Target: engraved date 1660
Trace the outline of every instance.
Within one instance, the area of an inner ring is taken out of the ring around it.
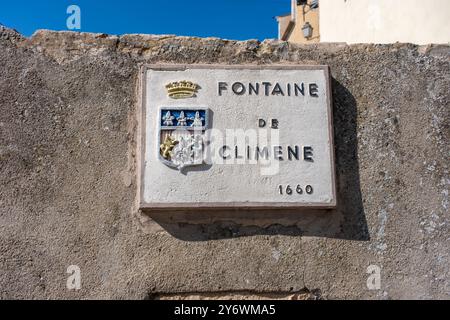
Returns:
[[[295,193],[300,195],[304,194],[304,193],[309,195],[313,193],[313,188],[311,185],[307,185],[304,187],[303,187],[299,184],[295,187],[294,187],[290,185],[283,186],[285,185],[279,185],[278,188],[279,194],[282,195],[284,194],[291,195]]]

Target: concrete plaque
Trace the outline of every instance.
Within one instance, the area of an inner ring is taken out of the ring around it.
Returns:
[[[142,83],[142,105],[140,126],[139,201],[141,209],[240,208],[275,208],[298,207],[331,208],[336,206],[336,199],[331,94],[329,70],[328,66],[228,66],[184,65],[156,65],[143,68]]]

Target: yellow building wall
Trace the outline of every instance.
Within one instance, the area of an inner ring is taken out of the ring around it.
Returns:
[[[291,42],[304,44],[311,43],[316,43],[320,41],[319,18],[319,13],[320,7],[316,9],[312,9],[308,6],[299,6],[295,5],[295,17],[296,22],[293,30],[291,34],[287,40]],[[309,22],[313,29],[312,37],[308,38],[308,39],[303,36],[302,28],[306,22]]]
[[[287,15],[285,16],[281,16],[277,17],[278,25],[278,38],[281,40],[285,32],[288,27],[291,20],[291,15]]]

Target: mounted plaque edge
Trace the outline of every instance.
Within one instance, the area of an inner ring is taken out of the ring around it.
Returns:
[[[137,178],[137,203],[139,210],[148,211],[189,211],[201,209],[230,209],[263,210],[268,209],[272,210],[287,209],[336,209],[337,203],[335,152],[333,116],[332,81],[330,69],[329,65],[228,65],[206,64],[144,64],[139,68],[137,114],[137,137],[136,158],[138,162],[136,166]],[[325,74],[325,78],[328,83],[327,88],[327,97],[326,97],[328,120],[328,129],[330,145],[331,176],[332,188],[332,201],[325,203],[298,203],[276,202],[270,204],[263,202],[217,202],[211,203],[207,202],[187,203],[164,203],[160,202],[148,203],[144,201],[145,181],[145,168],[146,136],[145,138],[146,126],[146,104],[147,70],[166,71],[183,71],[189,69],[255,70],[323,70]]]

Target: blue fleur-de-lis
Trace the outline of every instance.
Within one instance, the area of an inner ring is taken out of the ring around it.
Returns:
[[[185,115],[184,111],[181,111],[179,117],[177,119],[177,125],[180,126],[187,126],[187,120],[188,120],[186,116]]]
[[[162,118],[164,120],[163,123],[165,126],[173,126],[173,120],[176,118],[169,112],[171,111],[167,111],[166,115]]]
[[[190,119],[193,121],[193,122],[191,126],[195,127],[199,127],[203,126],[203,122],[204,118],[200,116],[200,112],[198,111],[196,111],[195,116],[196,117]]]

